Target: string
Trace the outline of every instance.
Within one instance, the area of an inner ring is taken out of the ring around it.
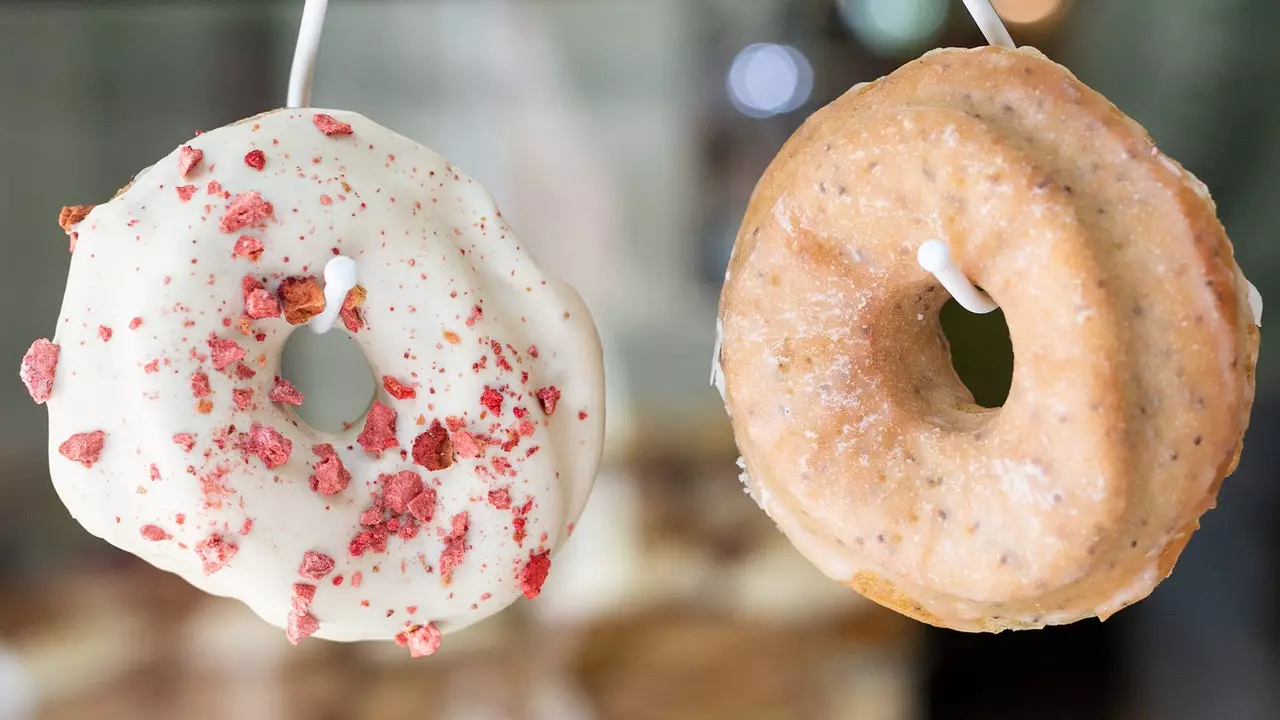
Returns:
[[[328,0],[305,0],[298,38],[292,65],[287,96],[287,106],[293,108],[310,107],[311,88],[319,45],[328,4]]]

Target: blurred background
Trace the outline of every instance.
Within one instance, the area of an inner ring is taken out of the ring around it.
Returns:
[[[753,184],[782,143],[812,110],[932,47],[983,43],[959,0],[333,0],[317,70],[314,104],[356,110],[445,154],[489,187],[544,266],[576,285],[592,309],[606,342],[610,377],[608,447],[597,489],[542,598],[447,639],[437,657],[412,662],[395,646],[307,642],[296,649],[237,603],[209,598],[83,533],[61,508],[47,477],[45,410],[31,403],[16,378],[0,385],[0,718],[535,718],[540,719],[1279,718],[1280,694],[1276,453],[1280,428],[1276,339],[1264,335],[1258,399],[1242,462],[1170,578],[1152,597],[1112,619],[1035,632],[972,636],[926,628],[874,606],[813,571],[741,490],[728,421],[708,380],[718,291],[737,227]],[[69,256],[55,220],[61,205],[105,201],[135,173],[202,128],[211,128],[282,104],[301,2],[83,2],[0,0],[0,284],[11,327],[0,354],[14,369],[32,338],[50,334],[58,314]],[[1265,0],[1003,0],[997,3],[1018,42],[1040,47],[1145,125],[1160,145],[1210,185],[1242,267],[1265,296],[1280,299],[1280,256],[1273,241],[1280,173],[1280,2]],[[948,310],[944,318],[959,370],[981,401],[998,405],[1009,383],[1009,344],[1001,320]],[[324,358],[303,362],[321,373]]]

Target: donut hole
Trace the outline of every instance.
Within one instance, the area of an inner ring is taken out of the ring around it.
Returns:
[[[281,376],[288,380],[304,394],[305,400],[301,406],[293,408],[297,415],[311,427],[321,432],[338,433],[361,418],[369,408],[376,391],[374,373],[363,351],[346,332],[336,328],[320,336],[306,329],[295,330],[290,336],[283,349],[281,364]]]
[[[1014,356],[1009,331],[1001,309],[985,314],[970,313],[952,299],[946,302],[940,311],[940,321],[950,346],[952,364],[958,376],[974,397],[976,403],[985,408],[1000,408],[1008,397],[1012,380]]]

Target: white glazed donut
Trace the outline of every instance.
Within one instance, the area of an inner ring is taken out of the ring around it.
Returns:
[[[536,596],[550,564],[549,554],[570,534],[594,481],[603,442],[603,376],[600,344],[587,309],[570,287],[544,275],[516,240],[486,190],[430,150],[349,111],[277,110],[196,137],[144,172],[116,198],[87,212],[82,208],[63,212],[74,253],[58,328],[52,342],[38,340],[24,360],[21,375],[37,401],[48,400],[52,481],[70,512],[88,531],[213,594],[238,598],[295,642],[308,635],[344,641],[396,638],[416,655],[433,653],[441,634],[472,624],[509,606],[519,595]],[[369,414],[344,433],[326,434],[308,427],[292,410],[303,398],[278,376],[283,345],[300,324],[327,307],[316,277],[336,255],[352,259],[360,286],[348,294],[350,262],[339,260],[326,273],[329,310],[311,322],[345,324],[382,382]]]

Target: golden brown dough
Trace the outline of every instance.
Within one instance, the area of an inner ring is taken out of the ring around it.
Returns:
[[[1142,128],[1037,50],[988,48],[933,51],[881,80],[856,89],[813,115],[777,155],[752,196],[730,263],[720,307],[724,389],[751,492],[805,555],[830,575],[888,607],[928,623],[970,632],[1035,627],[1109,615],[1147,595],[1164,578],[1237,459],[1253,399],[1258,336],[1247,301],[1247,287],[1204,185],[1156,149]],[[955,374],[937,315],[948,294],[915,261],[916,248],[930,237],[946,240],[957,265],[1001,305],[1010,330],[1016,361],[1009,398],[1000,409],[981,409]]]

